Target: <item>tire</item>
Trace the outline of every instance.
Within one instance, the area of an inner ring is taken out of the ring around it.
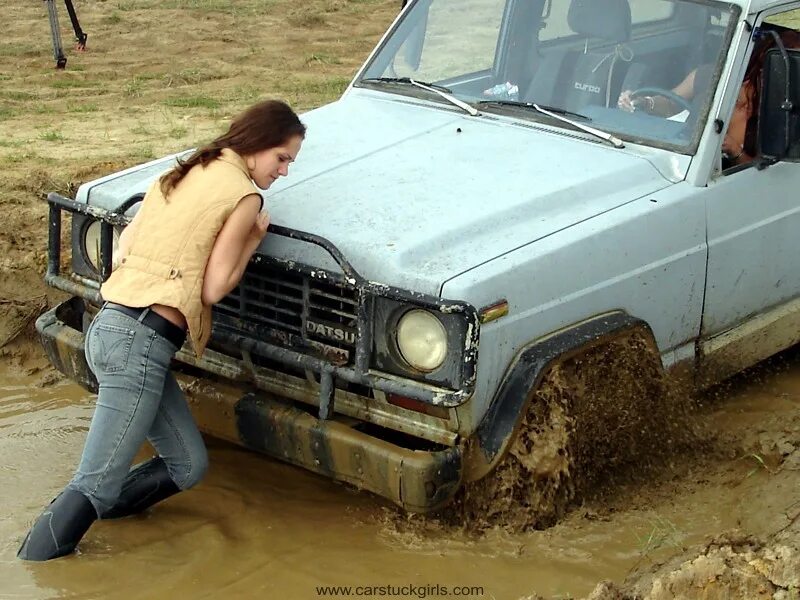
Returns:
[[[606,486],[627,467],[636,465],[664,450],[665,436],[672,436],[681,419],[675,419],[675,407],[665,406],[664,380],[659,359],[642,334],[633,332],[626,337],[613,340],[552,365],[530,395],[530,400],[506,454],[494,471],[481,480],[468,484],[460,491],[453,504],[454,511],[461,523],[480,529],[499,526],[514,531],[548,528],[557,522],[590,491]]]

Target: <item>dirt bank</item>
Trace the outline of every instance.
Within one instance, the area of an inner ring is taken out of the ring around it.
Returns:
[[[767,516],[769,534],[757,536],[749,534],[745,527],[723,532],[703,543],[680,552],[668,560],[635,568],[618,587],[608,581],[600,584],[588,598],[592,600],[629,600],[640,599],[663,600],[677,598],[689,600],[742,599],[787,600],[800,598],[800,502],[796,492],[800,478],[800,421],[795,410],[788,414],[775,413],[763,415],[763,420],[752,422],[751,427],[729,428],[733,423],[723,418],[718,420],[720,441],[730,452],[730,460],[707,465],[705,482],[723,477],[729,481],[732,494],[737,493],[741,480],[730,479],[731,463],[746,462],[748,466],[747,479],[759,473],[766,479],[759,492],[771,499],[774,510]],[[768,383],[763,370],[757,369],[738,378],[740,381],[749,376],[756,380],[751,385]],[[800,396],[793,390],[780,390],[783,399],[796,403]],[[790,361],[797,360],[798,353],[796,349],[783,356]],[[722,413],[713,410],[709,416],[713,417]]]
[[[688,555],[682,555],[644,573],[636,573],[620,586],[608,581],[600,583],[585,600],[665,600],[679,598],[687,600],[727,600],[733,598],[753,600],[793,600],[800,597],[800,548],[798,544],[800,530],[796,515],[791,524],[785,529],[765,540],[735,532],[719,536]]]

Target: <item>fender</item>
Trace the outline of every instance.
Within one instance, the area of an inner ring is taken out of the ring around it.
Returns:
[[[658,349],[650,327],[646,322],[621,311],[599,315],[534,341],[520,351],[511,363],[490,407],[480,424],[469,445],[469,458],[465,463],[469,466],[464,479],[473,481],[482,478],[500,461],[514,436],[534,393],[540,384],[543,377],[552,365],[616,338],[623,337],[637,331],[641,333],[658,356]]]

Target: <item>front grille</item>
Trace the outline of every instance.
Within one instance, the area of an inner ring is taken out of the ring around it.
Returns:
[[[339,363],[352,363],[356,345],[358,296],[355,289],[334,280],[335,275],[329,274],[324,281],[311,273],[321,274],[319,270],[290,270],[280,265],[261,260],[250,264],[240,284],[214,308],[223,325],[238,326],[248,334],[288,347],[307,351],[311,349],[328,358],[332,355],[325,349],[338,349]]]

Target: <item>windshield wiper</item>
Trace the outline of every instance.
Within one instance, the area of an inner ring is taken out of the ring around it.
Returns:
[[[543,109],[562,115],[577,118],[588,121],[593,120],[588,116],[561,108],[544,105],[539,105],[529,102],[516,101],[512,100],[493,99],[491,100],[482,100],[476,103],[481,106],[492,105],[517,107],[525,109],[532,109],[538,111],[538,109]]]
[[[361,79],[361,82],[372,83],[379,83],[406,84],[411,85],[420,84],[447,93],[452,93],[452,90],[446,87],[431,82],[417,81],[407,77],[374,77],[368,78]]]
[[[486,100],[478,102],[478,105],[488,105],[511,106],[532,109],[542,114],[571,125],[576,128],[606,141],[618,148],[623,148],[624,144],[621,139],[608,133],[566,117],[567,115],[587,121],[591,121],[590,117],[564,109],[555,107],[543,106],[536,103],[523,102],[507,100]]]
[[[464,110],[472,116],[478,115],[478,111],[474,107],[467,103],[460,100],[452,95],[452,91],[448,88],[433,83],[425,82],[420,82],[408,77],[379,77],[375,78],[367,78],[359,80],[363,83],[384,83],[406,85],[411,85],[436,94],[443,98],[452,104]]]

